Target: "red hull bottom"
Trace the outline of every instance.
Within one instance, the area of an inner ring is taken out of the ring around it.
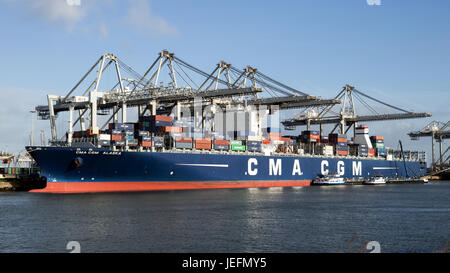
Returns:
[[[179,182],[112,182],[48,182],[45,189],[32,190],[29,192],[54,193],[84,193],[107,192],[120,192],[143,191],[183,190],[198,189],[252,188],[279,187],[310,186],[311,182],[310,180],[268,180],[264,181],[232,181],[228,182],[218,181]]]

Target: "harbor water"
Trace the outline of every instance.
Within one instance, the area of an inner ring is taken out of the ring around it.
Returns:
[[[450,183],[443,181],[424,184],[413,184],[366,186],[361,185],[345,186],[251,189],[227,189],[126,193],[76,194],[46,194],[19,192],[0,193],[0,252],[59,252],[66,253],[69,242],[75,241],[79,246],[81,252],[148,252],[152,253],[219,252],[324,252],[371,252],[366,249],[366,242],[377,241],[381,252],[419,252],[423,253],[438,252],[448,248],[450,225]]]

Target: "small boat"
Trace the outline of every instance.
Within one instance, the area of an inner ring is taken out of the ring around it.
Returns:
[[[370,185],[382,184],[386,184],[386,179],[381,175],[374,175],[373,177],[368,180],[364,181],[363,184]]]
[[[345,180],[337,174],[329,174],[327,175],[318,175],[318,177],[312,181],[311,185],[341,185],[345,184]]]

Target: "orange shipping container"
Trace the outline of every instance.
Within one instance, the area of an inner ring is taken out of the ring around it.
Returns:
[[[122,135],[111,135],[111,141],[121,141],[122,139]]]
[[[192,143],[193,141],[193,139],[191,138],[175,138],[175,141],[181,143]]]
[[[211,143],[200,143],[196,142],[195,144],[195,148],[198,149],[205,149],[210,150],[211,148]]]
[[[281,133],[279,132],[270,132],[269,135],[270,138],[276,137],[280,138],[278,137],[281,137]]]
[[[173,120],[171,116],[166,116],[158,115],[154,115],[156,116],[152,116],[152,120],[153,119],[156,121],[163,121],[172,122]]]
[[[162,132],[166,132],[181,133],[182,131],[182,127],[166,126],[161,126],[160,128],[159,126],[159,131]]]
[[[198,143],[202,143],[206,144],[207,143],[211,144],[212,140],[208,138],[198,138],[200,139],[195,139],[195,142]]]
[[[152,142],[150,141],[142,141],[141,144],[142,147],[152,147]]]
[[[195,148],[198,149],[205,149],[210,150],[212,145],[212,140],[208,138],[203,138],[199,139],[196,139],[195,142]]]
[[[214,140],[214,145],[228,145],[230,144],[229,140]]]

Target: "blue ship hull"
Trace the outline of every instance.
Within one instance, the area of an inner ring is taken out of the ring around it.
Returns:
[[[363,178],[375,175],[382,175],[386,177],[404,177],[408,175],[421,176],[426,174],[426,165],[417,161],[404,161],[367,158],[333,157],[313,157],[294,155],[278,156],[280,155],[266,156],[259,154],[233,153],[202,153],[113,151],[108,149],[96,148],[45,147],[26,147],[30,154],[38,164],[41,169],[41,175],[47,178],[47,188],[35,191],[44,192],[65,192],[70,193],[85,192],[134,191],[214,188],[280,187],[293,186],[309,186],[311,182],[318,174],[333,173],[338,173],[345,178]]]

